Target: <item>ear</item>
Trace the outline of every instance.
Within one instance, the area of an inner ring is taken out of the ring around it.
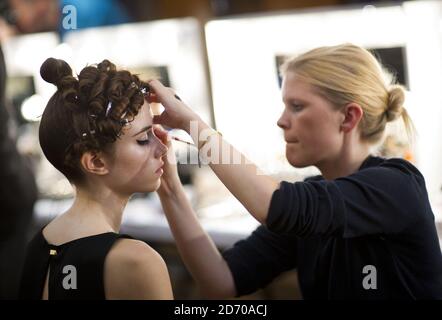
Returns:
[[[90,173],[98,175],[104,175],[108,173],[109,172],[108,167],[106,162],[100,153],[89,151],[84,153],[81,157],[80,162],[83,169],[84,170],[88,173]]]
[[[348,104],[342,109],[343,115],[343,120],[341,124],[341,128],[343,132],[347,133],[356,128],[358,124],[362,118],[363,114],[363,110],[359,104],[353,102]]]

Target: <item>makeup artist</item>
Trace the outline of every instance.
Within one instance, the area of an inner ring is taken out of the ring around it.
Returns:
[[[322,174],[296,183],[275,180],[268,176],[257,174],[257,168],[182,102],[174,98],[174,92],[154,79],[149,83],[154,93],[150,100],[162,102],[166,110],[154,119],[156,123],[190,131],[190,122],[197,123],[199,133],[192,137],[200,150],[212,147],[210,156],[223,154],[228,148],[233,158],[240,156],[243,164],[217,164],[213,160],[209,165],[229,190],[261,224],[250,236],[221,253],[199,223],[184,193],[172,157],[165,166],[159,196],[182,258],[205,296],[212,298],[225,298],[244,295],[264,287],[283,271],[297,268],[302,292],[304,299],[442,299],[442,258],[433,215],[429,202],[424,178],[417,168],[403,159],[384,159],[370,154],[370,148],[381,140],[387,122],[402,118],[410,135],[414,132],[411,120],[403,106],[404,92],[400,86],[385,81],[380,64],[369,51],[351,44],[317,48],[285,62],[281,70],[283,76],[282,97],[285,108],[277,123],[284,133],[287,160],[294,167],[316,166]]]

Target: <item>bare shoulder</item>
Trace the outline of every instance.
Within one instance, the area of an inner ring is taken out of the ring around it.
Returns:
[[[122,239],[117,241],[108,254],[105,261],[104,272],[104,278],[106,297],[108,299],[173,299],[173,296],[167,267],[161,256],[152,248],[142,241],[130,239]]]

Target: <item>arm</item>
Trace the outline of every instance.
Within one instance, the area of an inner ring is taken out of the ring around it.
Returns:
[[[332,181],[316,181],[278,184],[268,177],[256,174],[256,166],[244,164],[236,165],[209,164],[221,180],[258,221],[265,224],[272,231],[280,233],[288,232],[302,236],[333,234],[347,237],[383,233],[397,233],[416,221],[416,212],[426,212],[427,200],[425,185],[422,176],[405,161],[390,159],[380,166],[376,165],[372,167]],[[175,98],[173,92],[156,81],[149,82],[155,93],[154,98],[162,103],[166,111],[154,119],[156,122],[183,129],[190,133],[200,148],[203,143],[197,136],[208,127],[192,110]],[[197,124],[198,134],[192,134],[191,123]],[[211,135],[209,142],[223,139],[219,135]],[[425,197],[416,197],[423,192]],[[234,150],[226,141],[230,150]]]
[[[168,300],[173,299],[173,295],[170,281],[166,265],[159,254],[145,243],[141,241],[129,239],[123,239],[118,241],[108,254],[105,261],[104,278],[106,298],[110,300],[114,299],[131,300],[142,300],[146,299],[153,300]]]
[[[271,281],[284,272],[298,267],[298,244],[299,240],[297,236],[288,234],[283,235],[271,232],[265,226],[259,226],[252,234],[245,239],[235,243],[233,247],[223,252],[223,256],[229,266],[234,278],[237,294],[239,296],[252,293],[261,288],[265,288]]]
[[[210,155],[213,159],[213,152],[219,152],[217,159],[223,159],[224,152],[230,155],[231,159],[240,159],[239,164],[221,164],[222,161],[216,162],[210,162],[210,166],[217,176],[230,191],[260,223],[264,224],[266,221],[271,198],[273,193],[279,186],[278,182],[268,176],[258,174],[258,168],[242,154],[226,141],[219,135],[211,135],[207,139],[208,142],[204,148],[209,144],[220,147],[218,148],[213,148]],[[151,101],[158,101],[162,103],[166,111],[161,115],[154,118],[155,122],[173,127],[182,129],[188,132],[200,150],[206,140],[204,139],[209,133],[214,131],[202,119],[183,103],[175,98],[173,92],[169,89],[163,86],[160,82],[153,80],[149,84],[156,94]]]
[[[161,182],[161,186],[158,192],[163,208],[181,256],[187,268],[192,275],[204,296],[211,298],[227,298],[235,296],[236,292],[235,286],[232,275],[228,266],[211,239],[201,226],[187,198],[177,173],[175,156],[169,142],[166,142],[167,137],[167,133],[156,128],[154,133],[169,145],[169,152],[165,160],[164,171]]]
[[[318,235],[330,235],[348,238],[380,234],[398,234],[416,225],[419,221],[433,219],[431,213],[428,209],[428,202],[423,178],[415,168],[404,160],[398,159],[383,160],[378,158],[378,165],[363,169],[351,175],[330,181],[320,179],[294,183],[282,182],[280,187],[273,196],[270,207],[268,221],[268,228],[274,232],[295,234],[301,237],[306,237]]]

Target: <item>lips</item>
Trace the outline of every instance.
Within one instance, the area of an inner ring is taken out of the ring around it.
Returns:
[[[286,143],[297,143],[300,141],[295,138],[288,138],[285,136],[284,135],[284,139]]]

